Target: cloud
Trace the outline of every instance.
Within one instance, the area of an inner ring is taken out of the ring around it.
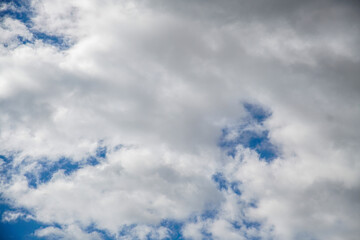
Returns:
[[[16,200],[14,204],[28,209],[34,214],[37,221],[49,224],[56,223],[67,226],[77,224],[84,228],[93,224],[100,229],[104,229],[114,234],[120,231],[124,225],[141,224],[148,224],[155,225],[160,224],[161,220],[169,218],[184,221],[193,213],[216,207],[222,199],[221,194],[217,191],[215,186],[208,178],[201,166],[192,165],[192,170],[188,170],[194,156],[180,156],[160,149],[157,154],[154,149],[129,148],[120,150],[109,155],[106,162],[93,166],[87,166],[67,176],[61,170],[54,174],[50,181],[39,185],[35,188],[30,187],[24,177],[14,180],[4,192],[9,198]],[[208,158],[204,158],[204,166]],[[196,154],[197,161],[201,161]],[[197,173],[203,170],[202,174]]]
[[[65,229],[61,229],[54,227],[48,227],[36,230],[35,232],[35,236],[42,238],[47,237],[45,238],[52,239],[81,239],[98,240],[102,239],[102,237],[99,233],[95,232],[87,233],[83,231],[76,226],[71,225],[71,226],[66,227]]]
[[[5,222],[10,222],[15,221],[19,218],[21,218],[25,216],[25,214],[21,212],[7,211],[3,213],[2,217],[2,221]]]
[[[357,159],[360,139],[360,131],[357,126],[360,118],[359,100],[359,6],[356,2],[318,1],[240,1],[181,1],[54,1],[31,1],[27,19],[8,13],[1,18],[0,33],[0,152],[2,161],[1,194],[12,207],[28,209],[37,221],[48,225],[34,233],[38,238],[52,235],[70,239],[102,239],[102,230],[114,238],[149,238],[160,239],[172,236],[168,226],[161,226],[164,219],[181,222],[177,231],[185,237],[199,239],[203,237],[235,239],[354,239],[359,235],[359,166]],[[72,167],[68,172],[61,159],[66,159]],[[41,176],[44,171],[50,171],[45,182]],[[1,5],[4,11],[14,11],[7,5]],[[94,226],[95,230],[87,232],[88,226]],[[107,149],[101,155],[99,148]]]

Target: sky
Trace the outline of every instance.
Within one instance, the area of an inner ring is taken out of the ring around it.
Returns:
[[[183,0],[1,0],[0,5],[0,239],[19,240],[63,239],[70,240],[182,239],[295,240],[357,240],[360,233],[360,7],[359,1],[315,0],[254,0]]]

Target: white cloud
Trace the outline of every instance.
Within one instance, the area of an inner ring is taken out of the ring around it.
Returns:
[[[7,17],[6,17],[1,21],[0,26],[0,51],[2,54],[6,54],[6,49],[5,51],[4,46],[5,44],[8,49],[12,49],[22,44],[22,41],[30,40],[34,39],[32,34],[28,29],[25,24],[18,20]],[[18,39],[22,37],[22,40]]]
[[[15,221],[19,218],[25,218],[23,217],[30,218],[30,216],[28,216],[24,213],[23,212],[11,211],[5,211],[2,215],[2,221],[5,222],[11,222]]]
[[[98,240],[102,239],[102,237],[99,233],[95,232],[92,232],[88,233],[84,231],[75,225],[69,225],[71,226],[67,226],[62,229],[54,227],[48,227],[39,229],[35,231],[34,235],[41,238],[45,237],[48,239],[64,239],[68,240],[73,239],[96,240]]]
[[[79,223],[84,227],[93,224],[102,229],[106,229],[114,233],[120,231],[122,226],[136,223],[143,224],[158,224],[163,219],[170,219],[185,220],[194,212],[199,212],[208,207],[215,207],[221,200],[221,195],[209,179],[210,175],[203,166],[208,163],[209,158],[201,159],[199,158],[195,161],[203,161],[203,165],[197,166],[191,163],[193,156],[180,156],[162,150],[158,152],[153,149],[132,148],[121,150],[109,155],[107,162],[96,166],[88,166],[67,177],[61,172],[54,176],[51,181],[34,189],[27,187],[27,182],[23,179],[19,188],[20,181],[10,186],[5,193],[10,197],[16,200],[16,204],[32,210],[39,221],[47,223],[55,222],[61,224],[68,225]]]
[[[116,235],[125,225],[138,224],[128,236],[165,238],[169,230],[156,226],[164,219],[187,220],[196,214],[197,222],[186,222],[183,231],[185,237],[200,239],[203,231],[211,233],[214,238],[243,239],[247,236],[281,239],[302,239],[308,237],[323,239],[354,239],[358,236],[359,208],[357,201],[360,189],[358,155],[360,132],[357,126],[360,118],[359,100],[359,30],[356,4],[313,2],[302,3],[275,1],[275,6],[251,1],[193,2],[189,3],[161,1],[44,1],[31,1],[33,25],[29,28],[20,21],[9,18],[2,19],[0,31],[0,154],[14,154],[14,163],[19,169],[10,172],[12,181],[2,179],[1,192],[14,206],[27,208],[39,222],[60,224],[62,228],[49,227],[36,231],[37,236],[57,235],[70,239],[91,239],[102,238],[98,233],[85,233],[84,229],[90,224]],[[271,163],[262,162],[255,152],[239,146],[235,159],[226,156],[217,145],[223,128],[227,127],[232,131],[227,137],[234,140],[240,133],[236,128],[247,118],[242,102],[256,103],[270,109],[273,114],[262,124],[249,124],[248,128],[254,131],[268,130],[270,141],[280,149],[280,155]],[[81,161],[94,154],[100,143],[108,147],[107,157],[95,166],[86,166],[70,175],[58,171],[49,182],[30,189],[24,173],[40,171],[39,160],[57,161],[62,156]],[[211,175],[221,171],[228,180],[238,182],[242,193],[239,197],[230,191],[217,191]],[[64,38],[70,48],[60,49],[33,37],[32,30]],[[260,228],[233,228],[233,223],[246,221],[258,221]],[[198,215],[207,208],[216,208],[219,213],[212,219],[201,219]],[[34,42],[20,45],[18,36]],[[250,202],[256,202],[257,208],[249,207]],[[120,143],[125,147],[115,151]],[[1,167],[9,167],[2,161]]]

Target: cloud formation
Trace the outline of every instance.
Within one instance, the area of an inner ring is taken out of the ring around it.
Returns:
[[[5,203],[18,210],[3,212],[2,221],[15,221],[25,216],[44,225],[32,233],[38,238],[85,239],[175,239],[180,236],[186,239],[357,239],[360,220],[360,166],[357,158],[360,141],[360,131],[357,126],[360,119],[359,43],[360,33],[357,2],[319,1],[146,1],[60,1],[35,0],[9,2],[1,4],[0,43],[0,136],[1,195]]]

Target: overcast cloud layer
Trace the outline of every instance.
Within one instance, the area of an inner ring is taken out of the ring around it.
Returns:
[[[249,1],[226,0],[222,1],[104,0],[31,0],[1,2],[0,37],[0,189],[2,202],[12,208],[2,213],[2,224],[36,221],[40,226],[31,233],[31,239],[200,239],[357,240],[360,235],[360,58],[360,4],[356,1]]]

